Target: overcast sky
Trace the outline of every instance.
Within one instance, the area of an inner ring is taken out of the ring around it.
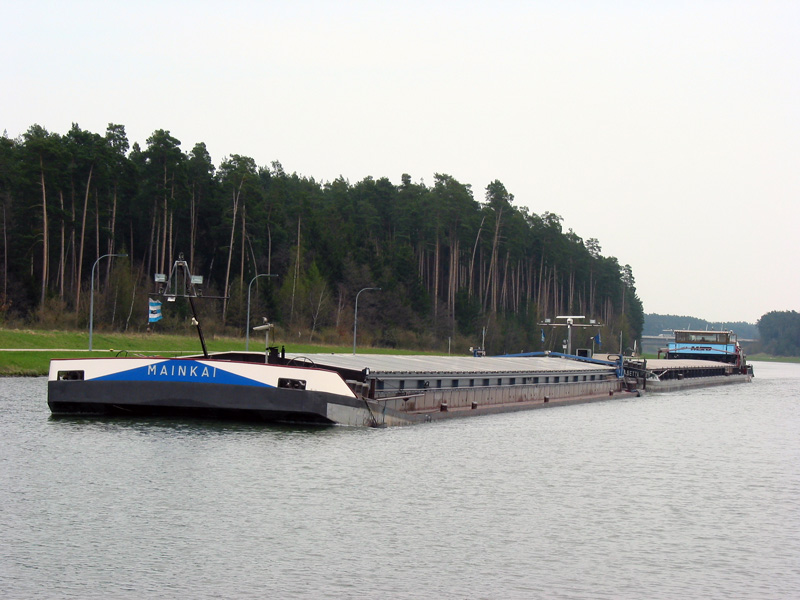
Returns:
[[[387,177],[398,185],[403,172],[432,185],[434,173],[445,173],[471,185],[476,199],[483,200],[486,184],[498,178],[515,197],[515,203],[536,213],[555,212],[583,239],[598,238],[603,254],[631,265],[646,312],[697,316],[708,320],[753,322],[770,310],[800,310],[800,2],[674,1],[644,2],[497,1],[399,1],[53,2],[0,0],[0,130],[15,138],[35,123],[63,135],[73,123],[102,134],[109,122],[124,124],[131,142],[144,142],[155,129],[168,129],[188,152],[196,142],[205,142],[215,164],[232,153],[252,156],[260,166],[279,159],[285,170],[322,181]]]

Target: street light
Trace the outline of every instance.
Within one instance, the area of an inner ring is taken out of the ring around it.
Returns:
[[[247,317],[246,326],[246,351],[249,351],[249,342],[250,320],[250,313],[251,291],[251,286],[255,280],[261,277],[273,277],[278,276],[275,274],[258,274],[251,279],[248,288]]]
[[[101,259],[108,257],[127,257],[129,254],[106,254],[99,257],[94,263],[92,267],[91,276],[90,312],[89,335],[89,350],[92,351],[93,347],[93,308],[94,286],[94,279],[95,267]]]
[[[357,315],[358,297],[363,291],[374,290],[380,291],[382,289],[378,287],[367,287],[369,288],[364,288],[359,291],[356,296],[354,314],[354,322],[353,345],[353,355],[357,354],[356,353],[356,346],[357,324]]]

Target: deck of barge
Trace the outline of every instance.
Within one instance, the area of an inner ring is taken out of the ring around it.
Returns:
[[[290,358],[298,364],[336,370],[347,379],[362,380],[369,388],[368,397],[378,399],[392,396],[438,392],[462,392],[479,388],[504,389],[513,391],[526,386],[538,386],[570,383],[574,384],[599,382],[617,378],[614,365],[550,356],[526,356],[472,357],[456,356],[314,354]]]
[[[368,368],[371,374],[384,376],[399,375],[441,374],[445,375],[462,374],[510,374],[583,371],[600,371],[607,372],[614,369],[609,365],[595,364],[572,359],[554,356],[498,356],[490,357],[419,355],[342,354],[311,354],[303,355],[287,353],[286,358],[295,360],[297,364],[342,368],[358,371]]]
[[[355,376],[365,372],[374,377],[431,377],[439,375],[447,379],[458,375],[478,377],[482,374],[493,376],[510,376],[532,374],[551,374],[555,376],[568,373],[606,373],[613,372],[615,366],[609,362],[555,354],[545,356],[518,355],[483,357],[426,355],[341,354],[329,353],[300,354],[288,352],[279,358],[270,356],[266,362],[290,366],[323,368]],[[217,359],[257,363],[265,362],[264,352],[235,352],[215,352],[210,356]],[[192,355],[184,358],[202,359],[202,355]]]

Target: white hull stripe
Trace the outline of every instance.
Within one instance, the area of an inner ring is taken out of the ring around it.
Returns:
[[[158,381],[181,382],[209,382],[221,384],[253,386],[258,387],[274,387],[262,382],[232,373],[216,366],[196,361],[182,359],[180,360],[169,360],[93,378],[94,381]]]

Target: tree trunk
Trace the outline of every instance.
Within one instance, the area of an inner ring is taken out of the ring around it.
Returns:
[[[499,233],[501,224],[502,210],[501,207],[496,216],[495,231],[493,240],[492,251],[489,267],[489,271],[487,275],[487,284],[486,293],[484,297],[483,308],[485,312],[488,306],[488,298],[491,293],[491,310],[493,313],[497,311],[497,285],[498,281],[497,270]]]
[[[508,291],[509,281],[509,270],[510,254],[507,250],[507,255],[505,260],[502,287],[501,285],[501,290],[500,307],[504,310],[508,310],[509,306],[509,295]]]
[[[196,183],[193,181],[190,202],[190,249],[189,263],[190,271],[194,273],[194,255],[196,239],[197,218],[196,199]]]
[[[74,188],[71,193],[71,222],[70,239],[68,247],[68,254],[71,254],[70,283],[69,293],[74,291],[76,287],[77,269],[77,261],[76,254],[77,250],[76,241],[76,208]],[[77,312],[77,305],[75,309]]]
[[[418,242],[417,247],[418,269],[418,276],[422,281],[425,286],[425,276],[424,253],[424,246],[422,242]]]
[[[158,243],[156,233],[156,223],[158,208],[156,200],[154,198],[153,205],[150,232],[150,238],[147,250],[147,273],[150,274],[156,272],[158,264],[156,248]]]
[[[324,298],[325,292],[324,286],[320,291],[317,301],[316,306],[313,310],[312,315],[312,326],[311,331],[309,337],[309,342],[311,342],[316,329]]]
[[[172,272],[172,265],[175,264],[175,237],[174,233],[175,229],[175,209],[169,211],[169,259],[167,262],[167,268]]]
[[[223,302],[223,325],[225,324],[227,311],[229,278],[234,243],[235,227],[238,211],[239,195],[244,181],[243,177],[238,189],[232,190],[232,203],[233,207],[232,222],[229,248],[226,271],[225,282],[223,292],[224,297]]]
[[[100,257],[100,245],[99,214],[99,207],[98,194],[96,190],[95,197],[95,220],[96,242],[96,248],[95,261]],[[98,281],[100,278],[98,275]]]
[[[455,304],[456,294],[459,283],[459,241],[454,227],[452,227],[450,235],[451,242],[450,247],[449,276],[448,281],[448,295],[447,304],[451,315],[455,315]]]
[[[58,283],[59,287],[59,296],[62,301],[64,298],[64,290],[65,284],[64,280],[65,276],[65,263],[66,259],[65,254],[65,233],[66,235],[65,227],[63,191],[60,190],[59,193],[61,213],[62,213],[61,222],[60,250],[59,261]]]
[[[296,287],[299,274],[300,252],[301,228],[301,220],[298,216],[297,245],[297,251],[293,279],[290,312],[290,320],[289,318],[290,325],[293,325],[293,318],[295,301]]]
[[[241,223],[242,239],[240,263],[240,285],[239,290],[240,302],[243,292],[244,270],[246,251],[245,245],[247,237],[246,230],[246,205],[242,204],[241,217],[242,221]]]
[[[2,304],[5,305],[7,301],[7,296],[8,264],[8,247],[7,232],[6,211],[6,207],[4,203],[3,208],[3,240],[4,250],[3,254],[4,258],[3,273],[3,291]]]
[[[267,274],[271,274],[271,231],[269,223],[267,223],[268,243],[268,257]]]
[[[469,269],[469,279],[468,296],[471,298],[474,292],[474,268],[475,258],[482,230],[483,225],[485,221],[485,215],[484,215],[480,224],[476,237],[470,262]]]
[[[78,253],[77,270],[76,301],[75,305],[76,311],[80,309],[80,303],[83,259],[85,242],[86,221],[88,209],[88,204],[90,192],[90,187],[93,171],[93,163],[90,167],[90,171],[87,179],[84,206],[80,239],[80,245]]]
[[[154,219],[155,242],[154,244],[155,262],[156,271],[160,273],[165,273],[164,269],[159,267],[163,262],[160,251],[162,234],[161,231],[161,219]],[[169,275],[168,273],[165,274]]]
[[[169,251],[167,264],[167,268],[171,270],[175,257],[174,250],[175,252],[174,243],[174,231],[173,227],[174,223],[175,189],[174,177],[171,186],[170,203],[173,207],[169,212],[169,242],[168,247]]]
[[[41,178],[42,200],[43,230],[43,244],[42,267],[42,277],[41,292],[40,307],[43,307],[46,296],[48,273],[48,259],[49,249],[48,244],[49,240],[48,235],[48,223],[47,204],[46,189],[42,157],[40,156],[40,172]]]
[[[440,252],[440,241],[438,229],[436,235],[435,252],[434,250],[433,283],[434,288],[433,291],[433,312],[434,322],[436,322],[438,311],[439,274]]]
[[[117,196],[117,188],[115,183],[112,198],[112,210],[109,229],[108,254],[113,254],[115,249],[115,230],[116,218]],[[110,260],[107,266],[107,281],[110,275],[111,262]]]
[[[133,251],[134,247],[133,224],[130,220],[130,226],[129,230],[130,236],[129,240],[130,256],[130,260],[132,266],[134,263],[134,253]]]
[[[342,284],[339,284],[338,291],[338,297],[336,314],[335,323],[335,327],[338,331],[340,325],[342,313],[344,309],[345,301],[344,303],[345,293]]]
[[[167,170],[166,159],[164,163],[163,188],[164,199],[163,206],[163,231],[161,243],[161,253],[160,272],[165,273],[165,263],[167,247],[168,209],[167,180]]]
[[[574,270],[571,269],[568,278],[568,304],[567,308],[568,314],[574,314],[574,303],[575,281],[575,275]]]

